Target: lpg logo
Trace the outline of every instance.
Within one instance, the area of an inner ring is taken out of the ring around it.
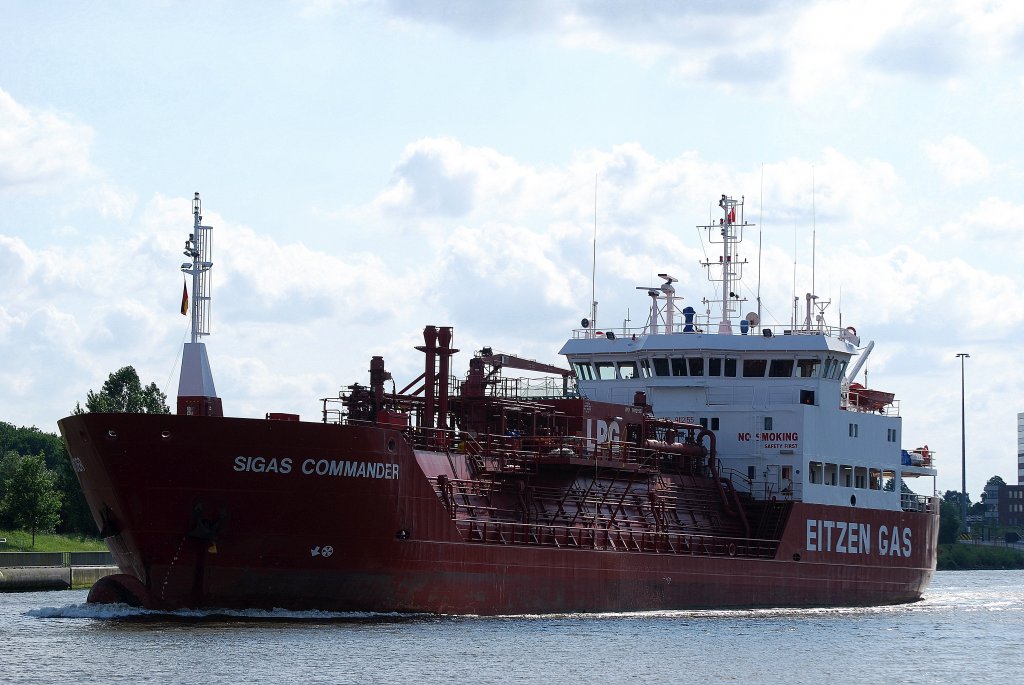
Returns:
[[[617,421],[608,422],[600,419],[587,419],[586,426],[587,451],[592,451],[595,445],[618,440],[621,434],[621,429]]]

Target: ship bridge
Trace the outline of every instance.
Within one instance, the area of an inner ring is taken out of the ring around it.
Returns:
[[[910,506],[899,494],[922,476],[935,477],[932,465],[902,464],[900,407],[892,394],[874,390],[854,382],[875,343],[863,345],[855,327],[829,325],[824,314],[830,303],[809,292],[794,304],[791,321],[784,325],[765,325],[756,311],[741,316],[743,298],[738,295],[743,264],[737,248],[747,223],[742,219],[742,204],[722,196],[723,219],[707,228],[710,242],[723,244],[721,257],[704,262],[718,293],[715,299],[701,299],[702,313],[686,305],[674,289],[678,279],[662,272],[662,285],[637,287],[650,297],[650,314],[644,327],[609,330],[595,325],[593,311],[560,350],[572,367],[580,397],[600,401],[629,404],[642,395],[657,417],[701,425],[715,433],[721,467],[758,499],[784,498],[816,503],[898,510]]]

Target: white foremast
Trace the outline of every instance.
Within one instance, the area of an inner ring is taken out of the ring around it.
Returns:
[[[185,244],[184,255],[192,260],[181,265],[181,272],[192,276],[191,342],[184,344],[177,399],[177,414],[212,416],[223,416],[221,401],[217,396],[205,344],[199,341],[201,337],[210,335],[210,301],[211,237],[212,227],[202,225],[200,193],[196,192],[193,201],[193,211],[194,221],[193,230]]]
[[[196,192],[193,201],[194,228],[185,244],[184,255],[191,258],[191,262],[184,263],[181,267],[182,272],[192,276],[191,343],[198,343],[200,336],[209,336],[210,310],[210,277],[209,272],[212,267],[210,242],[212,227],[202,225],[200,193]]]

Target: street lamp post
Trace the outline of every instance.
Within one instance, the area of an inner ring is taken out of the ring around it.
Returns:
[[[963,522],[966,530],[970,530],[967,520],[967,502],[966,479],[966,450],[965,427],[965,395],[964,372],[964,360],[971,356],[967,353],[959,353],[956,355],[961,361],[961,430],[962,464],[962,480],[961,503]]]

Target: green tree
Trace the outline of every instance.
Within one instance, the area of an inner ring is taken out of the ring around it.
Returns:
[[[987,481],[987,485],[1003,486],[1006,485],[1005,481],[1000,475],[995,475]]]
[[[16,427],[12,424],[0,420],[0,454],[12,451],[24,456],[29,455],[43,454],[48,468],[55,469],[65,451],[61,438],[54,433],[45,433],[35,426],[29,427]]]
[[[46,433],[35,427],[16,427],[12,424],[0,421],[0,456],[11,455],[12,457],[44,454],[47,468],[55,472],[57,479],[57,488],[62,494],[61,520],[57,527],[58,533],[90,536],[95,534],[96,527],[80,487],[62,438],[54,433]],[[4,482],[12,474],[0,465],[0,502],[3,498]],[[0,518],[0,525],[13,526],[10,521]],[[13,468],[13,461],[8,461],[9,469]]]
[[[16,527],[30,529],[32,534],[32,544],[34,548],[36,532],[49,532],[55,528],[60,519],[61,494],[56,488],[56,475],[46,467],[44,456],[41,454],[33,456],[16,456],[13,472],[5,481],[3,499],[0,503],[0,508]]]
[[[956,543],[963,525],[961,516],[958,496],[955,501],[945,498],[941,502],[940,511],[939,543],[946,544]]]
[[[949,502],[959,508],[961,507],[962,495],[959,491],[953,490],[947,490],[943,495],[942,500],[945,502]],[[966,495],[967,506],[969,510],[971,504],[969,494]]]
[[[5,528],[11,528],[15,527],[12,519],[10,518],[2,505],[4,501],[7,490],[7,481],[13,477],[18,461],[22,457],[18,453],[12,450],[0,451],[0,527]]]
[[[90,390],[87,395],[85,410],[76,402],[75,414],[99,412],[104,413],[171,413],[166,403],[167,396],[153,382],[144,388],[133,366],[126,366],[110,374],[98,393]]]

